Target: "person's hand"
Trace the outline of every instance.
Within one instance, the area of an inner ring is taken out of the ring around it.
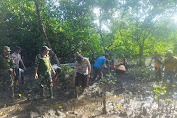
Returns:
[[[56,74],[56,73],[53,69],[52,71],[55,76]]]
[[[16,75],[15,70],[13,73],[15,77]]]
[[[104,68],[107,68],[106,64]]]
[[[88,80],[90,78],[90,74],[86,76],[88,77]]]
[[[36,72],[35,77],[35,79],[38,79],[38,74]]]
[[[75,84],[75,79],[74,80],[73,78],[72,83]]]
[[[24,65],[24,70],[26,70],[26,67]]]
[[[49,80],[52,84],[52,78],[51,78]]]
[[[54,81],[58,81],[56,80],[59,78],[55,77]]]

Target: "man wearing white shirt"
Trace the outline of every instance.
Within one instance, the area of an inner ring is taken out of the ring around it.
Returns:
[[[26,70],[26,68],[24,64],[22,59],[21,58],[20,51],[21,53],[21,48],[18,46],[15,47],[15,52],[10,55],[13,57],[15,64],[15,74],[16,72],[15,81],[15,86],[19,85],[19,81],[20,77],[19,74],[20,76],[19,69],[19,63],[21,63],[23,67],[24,70]],[[22,79],[24,79],[23,77]]]

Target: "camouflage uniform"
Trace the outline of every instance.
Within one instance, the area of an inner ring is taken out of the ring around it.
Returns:
[[[14,97],[14,84],[13,86],[14,82],[13,75],[14,70],[14,66],[13,59],[10,55],[7,57],[3,57],[5,56],[0,55],[0,89],[1,91],[5,91],[10,87],[11,87],[12,97]]]
[[[40,54],[36,56],[35,63],[35,67],[39,68],[38,69],[39,79],[39,83],[42,89],[41,92],[42,96],[45,96],[45,89],[46,87],[50,88],[50,93],[52,98],[53,96],[53,86],[51,74],[50,59],[49,55],[43,56],[41,55],[43,54]]]

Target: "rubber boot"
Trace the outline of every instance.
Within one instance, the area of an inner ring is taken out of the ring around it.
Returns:
[[[41,98],[45,98],[45,87],[43,86],[41,86],[40,91],[40,96]]]
[[[12,96],[11,96],[13,100],[14,98],[14,86],[11,87]]]
[[[46,98],[45,97],[45,87],[43,87],[42,90],[42,97]]]
[[[51,86],[50,91],[50,97],[53,98],[54,98],[53,95],[53,88]]]

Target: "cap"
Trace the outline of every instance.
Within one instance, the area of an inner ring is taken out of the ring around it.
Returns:
[[[167,54],[168,54],[172,55],[172,51],[171,50],[167,50],[166,53]]]
[[[6,46],[4,46],[4,51],[11,51],[10,47]]]
[[[50,51],[48,50],[52,50],[46,46],[43,46],[42,49],[42,51],[46,50]]]
[[[15,50],[20,50],[21,52],[21,47],[17,46],[16,45]]]

